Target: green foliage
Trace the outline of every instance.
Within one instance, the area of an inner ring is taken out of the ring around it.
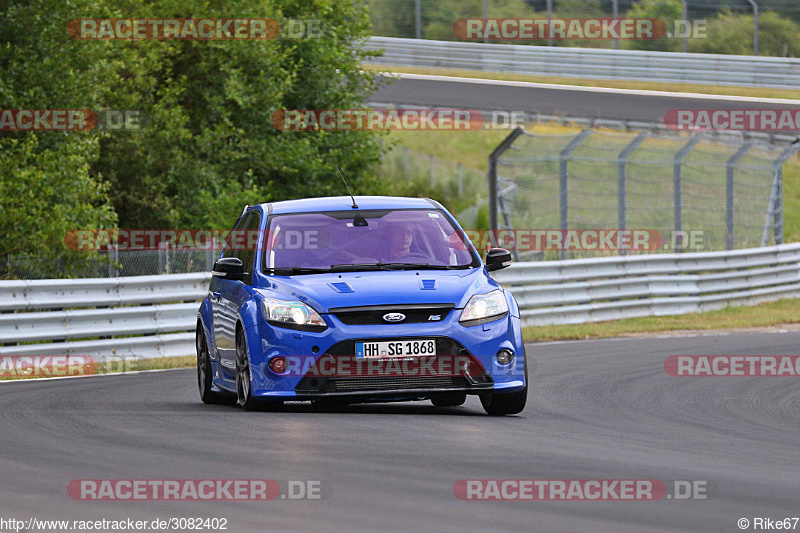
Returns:
[[[696,52],[722,54],[752,55],[754,47],[753,42],[753,15],[735,13],[726,9],[708,23],[707,39],[695,39],[691,41],[690,51]],[[783,18],[776,12],[767,11],[759,14],[759,55],[778,56],[783,56],[785,44],[788,57],[800,57],[800,42],[797,37],[800,33],[800,24],[788,18]]]
[[[349,0],[231,0],[221,3],[198,0],[155,0],[144,3],[122,0],[36,0],[0,7],[0,96],[6,108],[48,109],[139,110],[150,119],[142,131],[42,132],[32,145],[29,132],[0,136],[0,149],[9,168],[17,164],[17,173],[2,177],[9,184],[24,172],[33,189],[38,181],[69,189],[82,180],[96,184],[80,200],[107,210],[110,202],[122,228],[229,227],[244,205],[299,197],[343,194],[334,166],[339,165],[358,194],[381,192],[385,188],[370,172],[380,158],[379,136],[371,132],[281,132],[269,122],[274,111],[284,109],[362,108],[365,96],[376,86],[371,74],[361,72],[361,60],[368,54],[359,50],[358,43],[367,36],[369,21],[364,7]],[[81,17],[102,18],[261,18],[319,20],[323,38],[229,41],[99,41],[70,39],[66,30],[68,20]],[[6,225],[0,235],[5,249],[22,238],[16,226]],[[78,159],[69,168],[43,164],[65,154]],[[82,227],[91,222],[113,223],[113,218],[100,217],[94,220],[74,220]],[[3,214],[25,211],[29,206],[24,201]],[[67,204],[50,195],[53,210]],[[44,230],[49,221],[39,220]]]
[[[0,216],[0,258],[9,253],[16,255],[37,254],[37,270],[48,277],[61,277],[72,271],[81,270],[99,261],[98,257],[82,252],[74,252],[65,246],[65,238],[70,230],[90,228],[106,228],[115,226],[116,216],[108,201],[106,185],[90,175],[89,168],[98,151],[97,140],[85,135],[66,136],[54,149],[42,149],[38,140],[47,133],[15,138],[7,137],[0,140]]]
[[[671,32],[675,26],[675,20],[682,19],[682,8],[680,0],[640,0],[627,12],[626,17],[631,18],[642,18],[659,19],[665,23],[667,32]],[[669,38],[665,36],[659,39],[651,40],[629,40],[621,41],[621,46],[628,49],[641,50],[678,52],[682,50],[682,40],[675,38]]]

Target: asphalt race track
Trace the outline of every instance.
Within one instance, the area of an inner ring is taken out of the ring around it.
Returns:
[[[194,369],[128,375],[1,384],[0,517],[83,520],[171,517],[227,517],[230,532],[285,531],[738,531],[737,519],[759,517],[781,519],[800,515],[800,390],[798,378],[670,377],[662,366],[669,355],[797,355],[800,332],[784,332],[606,340],[528,345],[528,352],[534,361],[528,407],[517,417],[493,418],[485,415],[476,398],[471,397],[463,408],[435,408],[427,402],[355,406],[316,411],[307,404],[291,404],[281,411],[245,412],[231,406],[205,406],[199,402]],[[70,480],[87,479],[230,479],[323,480],[333,491],[323,500],[251,502],[75,501],[66,494]],[[469,479],[644,479],[708,481],[710,497],[704,500],[537,502],[460,501],[452,493],[456,480]]]
[[[759,98],[715,97],[704,95],[675,96],[680,93],[660,94],[649,91],[633,91],[587,87],[575,87],[544,84],[473,80],[432,76],[404,75],[399,79],[383,84],[369,99],[373,103],[438,107],[451,107],[461,109],[492,109],[510,111],[521,111],[562,116],[650,122],[661,122],[668,110],[679,109],[800,109],[800,101],[776,100]]]

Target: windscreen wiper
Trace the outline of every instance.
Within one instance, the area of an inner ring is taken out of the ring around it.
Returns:
[[[445,270],[451,268],[447,265],[435,265],[423,263],[390,262],[392,263],[378,263],[387,270],[409,270],[422,269]]]
[[[342,264],[332,265],[330,269],[331,272],[340,272],[361,271],[384,270],[382,264],[378,263],[363,263],[359,264]]]
[[[304,267],[294,267],[287,267],[269,268],[265,269],[264,268],[265,272],[272,273],[280,275],[291,274],[303,274],[324,273],[328,273],[332,271],[330,268]]]
[[[331,272],[359,271],[388,270],[406,270],[425,269],[446,270],[450,268],[448,265],[435,265],[420,263],[407,263],[392,262],[388,263],[374,263],[352,264],[347,264],[331,265]]]

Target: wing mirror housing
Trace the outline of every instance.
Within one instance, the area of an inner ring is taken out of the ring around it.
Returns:
[[[241,260],[237,258],[230,257],[226,258],[222,258],[215,262],[212,273],[214,277],[231,280],[243,281],[247,273],[244,270],[244,266]]]
[[[512,264],[512,259],[511,252],[502,248],[492,248],[487,251],[485,263],[487,271],[496,271],[507,267]]]

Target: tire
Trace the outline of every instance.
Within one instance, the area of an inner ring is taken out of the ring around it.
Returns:
[[[454,392],[452,393],[448,393],[431,398],[432,404],[437,407],[451,407],[460,406],[464,404],[466,400],[466,393],[462,392]]]
[[[196,335],[197,370],[199,391],[202,402],[206,404],[217,404],[226,403],[228,399],[223,393],[212,390],[212,369],[210,361],[210,354],[202,325],[198,323]]]
[[[525,407],[527,398],[528,388],[527,356],[523,348],[525,387],[520,391],[512,393],[491,393],[480,396],[481,403],[488,415],[495,416],[499,416],[517,414],[523,411]]]
[[[236,374],[237,396],[237,405],[246,410],[253,410],[257,408],[257,401],[252,397],[251,388],[252,387],[249,360],[245,336],[241,328],[237,327],[236,340]]]

